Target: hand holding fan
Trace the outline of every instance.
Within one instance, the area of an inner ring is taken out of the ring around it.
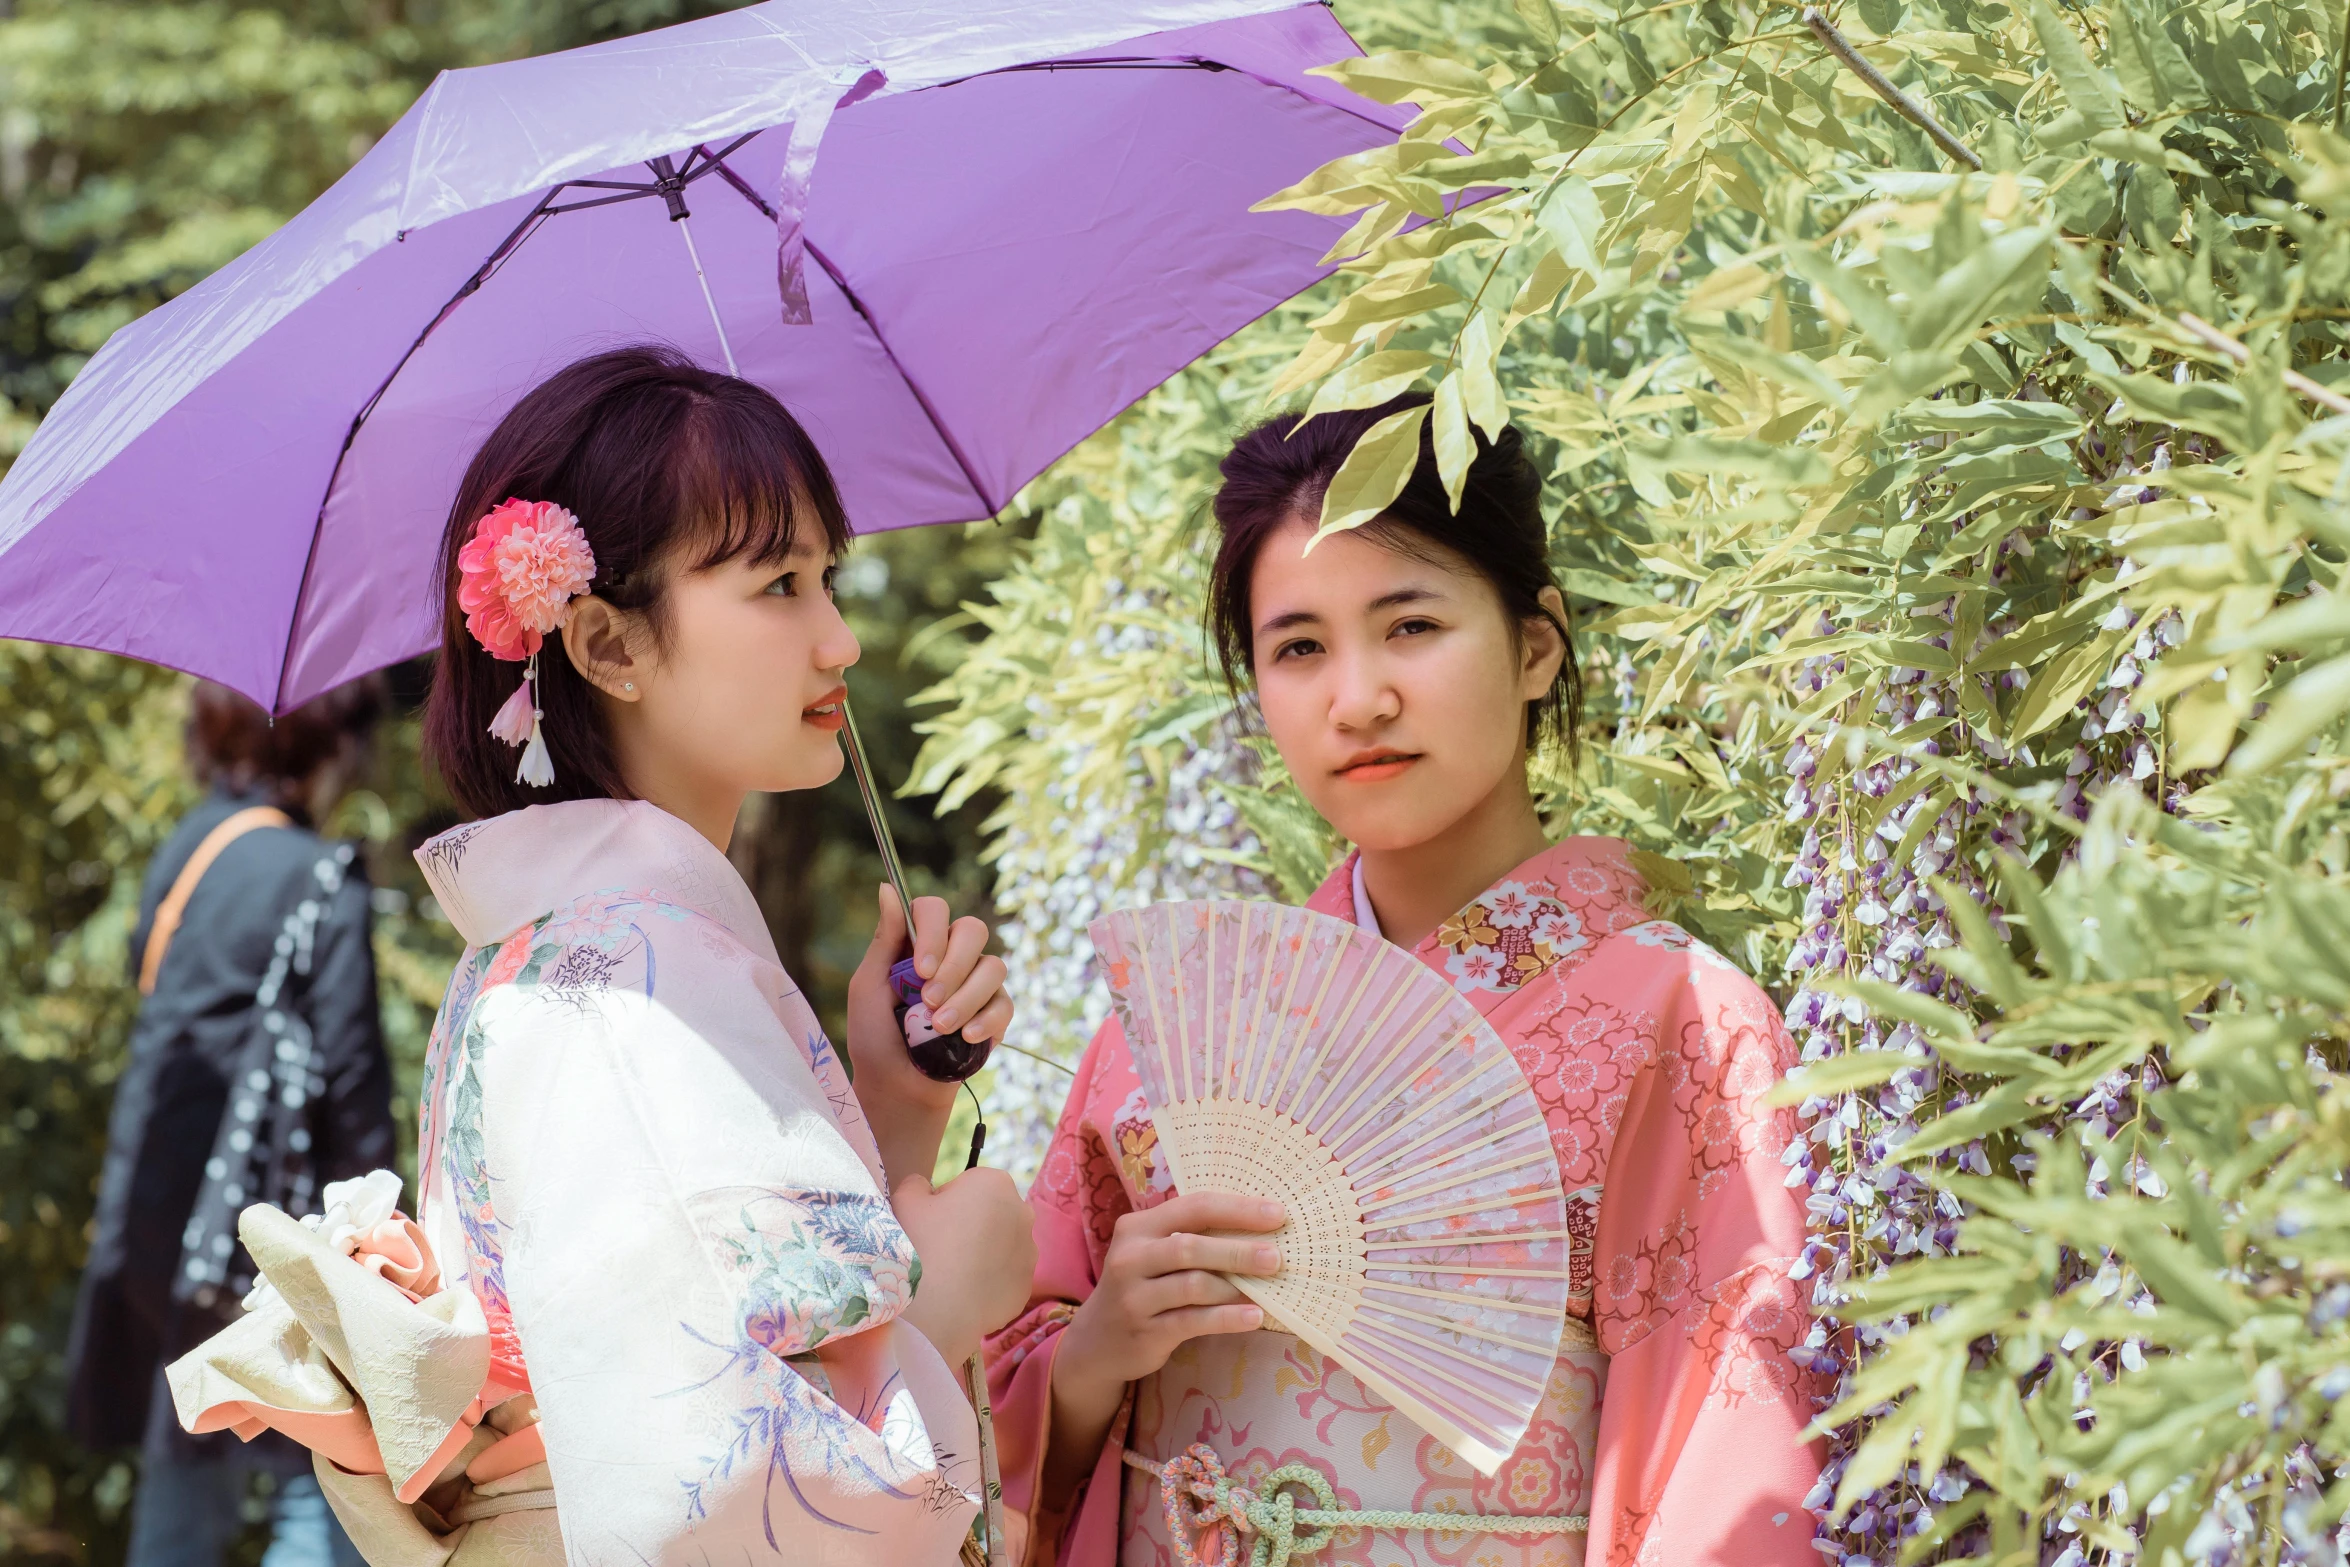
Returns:
[[[1556,1361],[1568,1291],[1566,1205],[1544,1117],[1512,1055],[1468,1001],[1409,953],[1349,923],[1299,908],[1248,902],[1175,902],[1115,913],[1090,927],[1177,1188],[1233,1191],[1283,1202],[1282,1271],[1268,1279],[1227,1276],[1283,1327],[1329,1357],[1489,1476],[1521,1441]]]

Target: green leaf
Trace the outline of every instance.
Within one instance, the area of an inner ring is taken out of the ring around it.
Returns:
[[[1885,1082],[1902,1071],[1927,1065],[1925,1059],[1896,1051],[1856,1050],[1812,1062],[1788,1074],[1767,1096],[1767,1103],[1783,1106],[1799,1104],[1808,1097],[1840,1094]]]
[[[1498,440],[1510,417],[1508,404],[1495,370],[1500,348],[1489,315],[1481,309],[1472,313],[1462,332],[1460,351],[1460,372],[1468,415],[1490,441]]]
[[[1513,0],[1513,11],[1525,24],[1536,45],[1546,52],[1555,51],[1560,43],[1558,16],[1550,0]]]
[[[1592,185],[1579,174],[1562,179],[1541,209],[1538,222],[1551,239],[1560,258],[1572,269],[1594,274],[1602,270],[1604,256],[1600,247],[1605,220]]]
[[[1378,516],[1401,493],[1417,462],[1422,428],[1429,415],[1429,406],[1419,405],[1386,416],[1364,433],[1332,480],[1325,495],[1316,533],[1308,548],[1330,534],[1358,526]]]
[[[2163,25],[2163,8],[2151,0],[2110,0],[2105,11],[2109,40],[2109,52],[2126,95],[2147,112],[2183,110],[2205,98],[2203,82]]]
[[[1470,431],[1460,373],[1446,374],[1435,390],[1430,411],[1433,449],[1450,508],[1457,514],[1465,481],[1477,447]]]
[[[2350,654],[2327,660],[2297,676],[2229,758],[2225,771],[2234,778],[2272,769],[2302,749],[2312,738],[2335,725],[2350,708]]]
[[[1301,419],[1337,410],[1375,406],[1413,387],[1427,371],[1443,363],[1436,355],[1416,350],[1379,351],[1347,365],[1322,383]]]
[[[2022,7],[2037,36],[2048,63],[2063,88],[2067,102],[2087,134],[2115,129],[2126,123],[2122,107],[2105,75],[2090,63],[2077,36],[2048,0],[2025,0]]]
[[[1416,102],[1424,108],[1491,97],[1494,88],[1481,73],[1456,60],[1417,51],[1392,51],[1344,60],[1316,68],[1310,73],[1335,79],[1352,91],[1382,103]]]
[[[1580,568],[1565,568],[1554,571],[1555,579],[1565,594],[1604,603],[1632,606],[1646,606],[1656,603],[1654,594],[1635,584],[1609,577],[1599,572]]]

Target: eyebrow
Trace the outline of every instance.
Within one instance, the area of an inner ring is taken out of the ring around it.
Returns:
[[[1382,595],[1365,606],[1365,612],[1370,613],[1414,603],[1438,600],[1444,596],[1436,590],[1424,587],[1406,587]],[[1258,635],[1267,635],[1301,625],[1318,623],[1322,617],[1312,611],[1298,610],[1275,616],[1261,623],[1257,629]]]

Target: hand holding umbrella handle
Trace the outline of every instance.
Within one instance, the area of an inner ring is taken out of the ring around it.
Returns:
[[[958,1034],[942,1034],[933,1026],[928,1006],[921,999],[923,984],[911,957],[894,963],[887,976],[896,1002],[896,1013],[913,1065],[926,1076],[941,1082],[964,1082],[985,1066],[992,1050],[991,1041],[971,1041]]]
[[[893,964],[887,975],[895,1000],[895,1011],[913,1065],[927,1077],[940,1082],[963,1083],[984,1067],[992,1051],[992,1041],[971,1041],[959,1034],[942,1034],[932,1026],[928,1007],[921,1001],[922,981],[910,956]],[[912,904],[900,861],[850,704],[845,700],[840,704],[845,721],[843,736],[846,755],[883,862],[884,869],[911,932]]]

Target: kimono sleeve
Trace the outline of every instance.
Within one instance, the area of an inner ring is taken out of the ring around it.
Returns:
[[[1671,941],[1621,950],[1635,972],[1626,983],[1647,998],[1660,1022],[1655,1057],[1628,1094],[1608,1168],[1596,1240],[1595,1316],[1601,1345],[1611,1355],[1596,1453],[1589,1558],[1595,1567],[1658,1563],[1695,1567],[1816,1567],[1813,1522],[1803,1503],[1820,1470],[1821,1452],[1801,1434],[1814,1413],[1812,1379],[1787,1357],[1809,1325],[1804,1300],[1787,1273],[1803,1244],[1804,1210],[1776,1158],[1794,1132],[1793,1116],[1762,1101],[1792,1059],[1786,1033],[1767,997],[1723,960],[1666,926]]]
[[[1115,1017],[1104,1023],[1088,1047],[1030,1196],[1039,1260],[1028,1308],[987,1342],[990,1390],[1002,1486],[1016,1561],[1039,1564],[1057,1561],[1072,1516],[1083,1541],[1073,1542],[1068,1557],[1080,1561],[1114,1561],[1125,1418],[1115,1419],[1103,1455],[1074,1496],[1049,1507],[1039,1493],[1043,1461],[1050,1439],[1053,1368],[1063,1332],[1098,1280],[1112,1230],[1132,1204],[1099,1130],[1134,1082],[1125,1040]]]
[[[950,1368],[899,1315],[919,1283],[920,1265],[864,1160],[840,1130],[818,1069],[828,1048],[781,972],[688,920],[655,918],[623,939],[643,942],[642,967],[612,962],[612,940],[556,925],[538,938],[516,983],[486,990],[468,1029],[452,1129],[453,1187],[494,1329],[507,1312],[539,1406],[566,1554],[573,1563],[951,1563],[970,1525],[977,1487],[975,1420]]]

